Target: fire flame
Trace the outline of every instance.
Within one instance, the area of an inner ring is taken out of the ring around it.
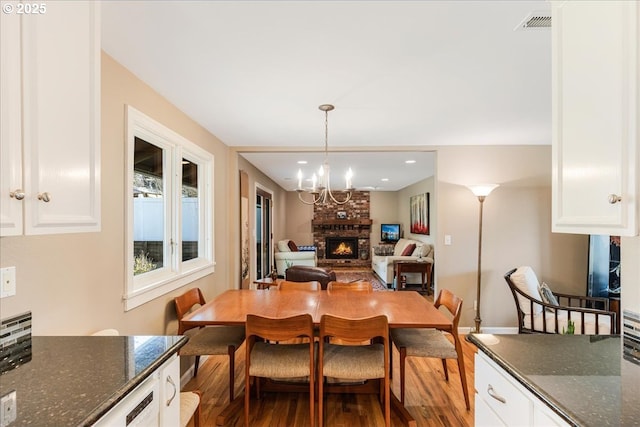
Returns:
[[[343,242],[341,242],[338,246],[333,252],[333,254],[338,255],[349,255],[353,253],[353,251],[351,247]]]

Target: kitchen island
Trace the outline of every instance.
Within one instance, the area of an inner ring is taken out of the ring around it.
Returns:
[[[16,419],[8,426],[91,426],[125,399],[128,395],[174,356],[188,339],[182,336],[33,336],[30,351],[15,367],[0,374],[0,396],[5,396],[15,391],[16,405]],[[176,378],[178,388],[180,378]]]
[[[518,425],[545,425],[539,420],[556,419],[555,425],[595,426],[628,426],[640,424],[640,408],[639,402],[640,366],[622,357],[622,345],[620,336],[556,335],[552,334],[511,335],[471,334],[466,337],[479,348],[476,361],[488,360],[492,366],[497,366],[496,374],[502,374],[517,386],[510,391],[505,383],[500,384],[508,391],[499,393],[500,375],[496,375],[479,387],[478,381],[485,375],[476,366],[476,415],[486,400],[491,410],[489,414],[508,426],[513,424],[506,417],[515,414],[520,418]],[[507,408],[519,403],[520,394],[530,398],[530,404],[524,403],[515,411],[507,409],[500,413],[502,407]],[[488,398],[479,397],[489,388]],[[542,413],[536,417],[538,407],[542,407]]]

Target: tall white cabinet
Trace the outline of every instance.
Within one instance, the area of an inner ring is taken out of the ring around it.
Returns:
[[[640,5],[634,1],[569,1],[552,1],[553,79],[552,211],[552,228],[554,232],[634,236],[638,234],[638,164],[640,79],[639,58]]]
[[[19,9],[18,2],[9,2],[15,6],[12,13],[0,13],[0,90],[2,94],[0,102],[0,149],[2,168],[0,175],[0,236],[100,231],[100,28],[99,1],[58,1],[46,3],[45,9],[38,9],[38,13],[18,13],[18,10],[34,12],[33,7]]]

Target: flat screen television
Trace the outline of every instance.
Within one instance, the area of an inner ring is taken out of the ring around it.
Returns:
[[[393,243],[397,242],[400,238],[401,227],[400,224],[381,224],[381,241],[384,242]]]

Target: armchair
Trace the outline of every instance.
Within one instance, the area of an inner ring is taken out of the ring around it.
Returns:
[[[322,289],[326,289],[329,282],[336,280],[336,275],[334,271],[329,269],[320,267],[298,266],[294,266],[286,269],[286,280],[294,282],[299,282],[316,281],[320,283]]]
[[[528,266],[521,266],[506,273],[504,277],[511,290],[515,302],[518,318],[519,333],[561,333],[569,329],[569,320],[574,323],[575,334],[598,335],[616,334],[615,312],[609,311],[609,304],[608,299],[604,298],[589,297],[551,292],[545,284],[540,285],[534,271]],[[594,304],[599,303],[603,305],[604,309],[587,308],[588,303]]]
[[[317,258],[315,249],[311,250],[298,250],[298,248],[293,241],[289,239],[278,241],[277,246],[277,250],[274,255],[276,269],[278,276],[284,277],[287,268],[298,265],[315,267],[317,264]]]

